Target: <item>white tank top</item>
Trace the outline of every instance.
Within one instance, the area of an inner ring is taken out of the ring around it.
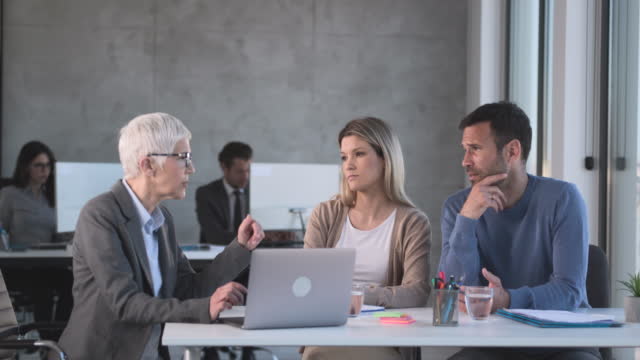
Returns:
[[[335,248],[352,248],[356,249],[356,257],[353,282],[382,285],[386,283],[390,251],[391,237],[396,215],[396,210],[394,210],[387,219],[375,228],[367,231],[358,230],[352,225],[348,215],[343,227],[340,238]]]

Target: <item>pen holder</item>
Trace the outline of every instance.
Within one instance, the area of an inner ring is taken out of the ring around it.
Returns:
[[[458,298],[459,290],[447,289],[433,289],[434,295],[433,316],[433,320],[432,324],[435,326],[458,326]]]

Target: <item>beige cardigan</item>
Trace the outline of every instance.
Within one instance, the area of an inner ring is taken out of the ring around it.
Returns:
[[[388,308],[419,307],[426,306],[430,290],[428,285],[430,241],[431,234],[429,221],[426,215],[416,208],[400,205],[397,209],[395,222],[393,226],[388,269],[386,283],[380,287],[371,287],[365,290],[365,304],[384,306]],[[314,209],[308,224],[304,240],[305,248],[331,248],[335,247],[340,237],[349,209],[338,200],[332,200],[322,203]]]

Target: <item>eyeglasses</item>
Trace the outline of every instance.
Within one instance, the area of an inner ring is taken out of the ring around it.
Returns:
[[[161,156],[172,157],[176,157],[181,160],[184,160],[185,167],[188,168],[192,168],[193,164],[192,163],[192,153],[190,152],[184,152],[180,153],[150,153],[146,155],[149,156]]]
[[[37,162],[39,163],[35,163],[31,164],[32,167],[40,170],[51,169],[52,165],[52,164],[48,162],[49,163],[45,163]]]

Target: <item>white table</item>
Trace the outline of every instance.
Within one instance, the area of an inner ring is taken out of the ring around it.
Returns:
[[[72,258],[71,248],[68,245],[65,250],[36,250],[14,251],[10,252],[0,251],[0,267],[11,267],[40,266],[44,267],[51,266],[71,266]],[[201,250],[183,251],[194,267],[198,268],[205,263],[213,259],[224,250],[224,246],[210,245],[208,250]]]
[[[208,250],[184,251],[185,256],[191,261],[202,260],[207,261],[213,259],[225,249],[225,246],[210,245]]]
[[[410,309],[393,309],[408,313],[418,321],[409,325],[398,325],[382,324],[370,314],[350,319],[345,326],[316,328],[257,330],[244,330],[232,325],[220,324],[201,324],[167,323],[162,338],[163,345],[195,347],[208,346],[402,346],[437,347],[640,347],[640,324],[627,324],[619,328],[576,328],[544,329],[522,324],[493,314],[487,321],[473,321],[465,314],[460,315],[460,324],[456,327],[432,327],[432,308],[412,308]],[[620,322],[624,318],[622,309],[592,309],[588,312],[603,314],[613,314]],[[235,314],[224,313],[229,316],[234,316],[244,311],[243,307],[238,307]]]

